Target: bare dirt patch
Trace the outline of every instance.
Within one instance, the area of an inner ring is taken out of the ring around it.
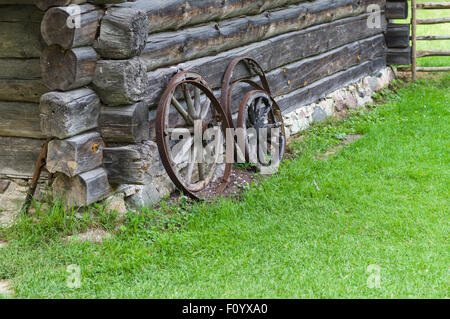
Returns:
[[[0,296],[7,297],[13,297],[15,294],[15,292],[12,287],[12,282],[9,280],[4,280],[0,281]]]
[[[100,244],[102,244],[103,240],[111,238],[112,235],[108,232],[104,230],[100,229],[91,229],[83,233],[81,233],[66,237],[65,240],[68,242],[90,242]]]
[[[1,212],[0,213],[0,227],[4,227],[4,228],[12,226],[14,223],[19,214],[18,211],[3,211]]]
[[[0,240],[0,249],[5,247],[8,246],[9,243],[7,242],[1,242]]]
[[[363,137],[363,135],[357,134],[350,134],[346,136],[346,138],[340,144],[330,149],[326,152],[325,153],[316,155],[316,158],[322,160],[326,160],[331,156],[335,155],[337,153],[343,148],[358,140]]]

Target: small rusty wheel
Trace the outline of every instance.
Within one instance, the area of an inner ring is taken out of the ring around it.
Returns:
[[[264,147],[260,149],[261,142],[256,144],[256,148],[249,144],[249,136],[247,136],[247,142],[245,146],[245,160],[255,163],[260,170],[265,167],[277,167],[277,164],[283,160],[286,140],[285,135],[285,127],[281,111],[277,103],[271,95],[270,87],[264,71],[257,61],[248,57],[240,57],[233,60],[227,69],[222,85],[222,90],[221,101],[227,113],[228,118],[231,124],[233,124],[232,117],[232,101],[233,93],[238,86],[244,83],[251,87],[252,91],[247,94],[240,104],[237,127],[245,129],[253,128],[257,130],[261,129],[267,131],[268,135],[267,143],[269,150]],[[240,64],[245,64],[249,72],[248,77],[238,80],[233,83],[233,75]],[[279,127],[279,139],[275,142],[279,145],[276,146],[272,140],[271,129]],[[277,147],[278,159],[265,160],[263,154],[274,153],[274,147]],[[259,79],[260,85],[251,78],[255,76]],[[259,108],[264,107],[264,111]],[[261,119],[257,118],[261,115]],[[236,151],[241,153],[240,150]]]
[[[245,137],[245,147],[246,161],[255,164],[258,169],[267,173],[272,172],[277,169],[279,164],[283,158],[285,146],[285,136],[282,134],[283,122],[281,114],[275,112],[274,101],[264,90],[254,90],[247,93],[243,100],[238,114],[237,127],[242,129]],[[272,168],[275,170],[268,170]]]
[[[188,71],[178,73],[170,82],[158,105],[156,120],[156,138],[161,159],[168,174],[178,189],[194,199],[202,199],[201,191],[207,188],[209,192],[221,193],[227,185],[231,173],[232,163],[223,163],[223,143],[226,130],[229,126],[227,116],[205,80],[196,73]]]

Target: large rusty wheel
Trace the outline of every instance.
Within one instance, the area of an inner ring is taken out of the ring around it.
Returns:
[[[223,150],[223,145],[226,129],[230,127],[227,116],[205,80],[196,73],[187,71],[178,73],[170,82],[159,103],[156,120],[156,138],[161,159],[168,174],[178,189],[194,199],[202,199],[202,191],[208,188],[208,192],[221,193],[227,185],[231,173],[232,163],[224,163]]]
[[[239,104],[239,113],[236,128],[242,128],[246,133],[251,128],[258,130],[266,130],[268,138],[267,143],[268,148],[264,147],[264,143],[257,143],[255,149],[249,142],[251,136],[247,136],[245,147],[245,159],[255,164],[259,170],[265,167],[278,167],[274,161],[281,162],[284,156],[285,144],[286,142],[284,121],[278,105],[271,95],[270,87],[263,68],[254,59],[247,57],[240,57],[233,60],[228,67],[222,84],[221,101],[223,106],[227,113],[228,119],[233,125],[232,115],[233,111],[233,93],[237,92],[237,87],[246,84],[252,89]],[[233,82],[233,75],[238,72],[242,72],[242,70],[237,71],[239,65],[245,65],[249,73],[247,77]],[[275,143],[271,133],[271,129],[279,129],[279,137]],[[273,158],[269,160],[263,154],[274,154],[274,147],[276,147],[277,159]],[[259,78],[260,85],[252,79],[254,77]]]

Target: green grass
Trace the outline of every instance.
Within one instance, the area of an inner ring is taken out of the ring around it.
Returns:
[[[113,230],[117,222],[114,217],[107,217],[98,206],[82,217],[56,208],[37,214],[44,220],[37,223],[28,217],[12,228],[0,232],[0,238],[9,241],[10,245],[0,250],[0,279],[11,280],[19,298],[122,298],[126,297],[149,298],[363,298],[440,298],[449,297],[449,149],[450,76],[446,75],[439,79],[422,80],[399,89],[397,93],[379,94],[388,102],[371,111],[358,111],[345,121],[333,120],[313,127],[304,133],[302,138],[290,146],[292,159],[285,163],[278,175],[246,190],[241,201],[221,199],[213,203],[192,204],[183,199],[179,206],[163,205],[160,211],[146,210],[139,215],[130,214],[113,238],[100,245],[89,243],[65,243],[61,236],[85,229],[90,224]],[[362,138],[326,160],[318,160],[316,155],[339,143],[348,134],[364,134]],[[66,266],[73,264],[81,266],[81,289],[68,289]],[[381,266],[381,287],[372,289],[367,286],[369,264]]]
[[[434,35],[450,35],[450,24],[425,25],[417,25],[417,36]],[[450,40],[441,40],[437,41],[417,41],[417,50],[450,50]],[[418,66],[429,67],[433,67],[450,66],[450,57],[446,56],[447,57],[426,57],[418,59]],[[419,20],[420,19],[427,19],[443,17],[450,17],[450,10],[417,10]],[[445,2],[448,0],[417,0],[417,3],[430,2]],[[411,12],[407,20],[397,20],[396,23],[410,23]],[[409,7],[411,11],[411,5]]]

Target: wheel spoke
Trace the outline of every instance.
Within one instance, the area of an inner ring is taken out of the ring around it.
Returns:
[[[194,90],[194,106],[196,117],[197,118],[201,117],[200,116],[201,110],[201,98],[200,94],[201,92],[199,88],[197,87],[195,87]]]
[[[187,106],[188,112],[191,118],[196,119],[196,113],[193,100],[188,86],[185,84],[183,84],[182,89]]]
[[[180,115],[182,116],[186,123],[187,124],[192,126],[193,125],[193,121],[190,117],[189,115],[176,98],[173,96],[171,101]]]
[[[179,148],[177,154],[173,154],[172,152],[172,159],[174,163],[179,164],[177,163],[182,163],[186,157],[186,156],[191,150],[194,140],[191,136],[189,139],[185,139],[187,140],[179,143],[183,143],[180,150]]]
[[[209,110],[210,110],[211,100],[207,99],[205,102],[205,103],[201,111],[201,115],[200,116],[202,120],[204,120],[208,114]]]
[[[194,148],[191,148],[191,158],[188,164],[188,167],[186,177],[186,182],[189,184],[191,184],[192,177],[195,164],[194,153],[195,152]]]

